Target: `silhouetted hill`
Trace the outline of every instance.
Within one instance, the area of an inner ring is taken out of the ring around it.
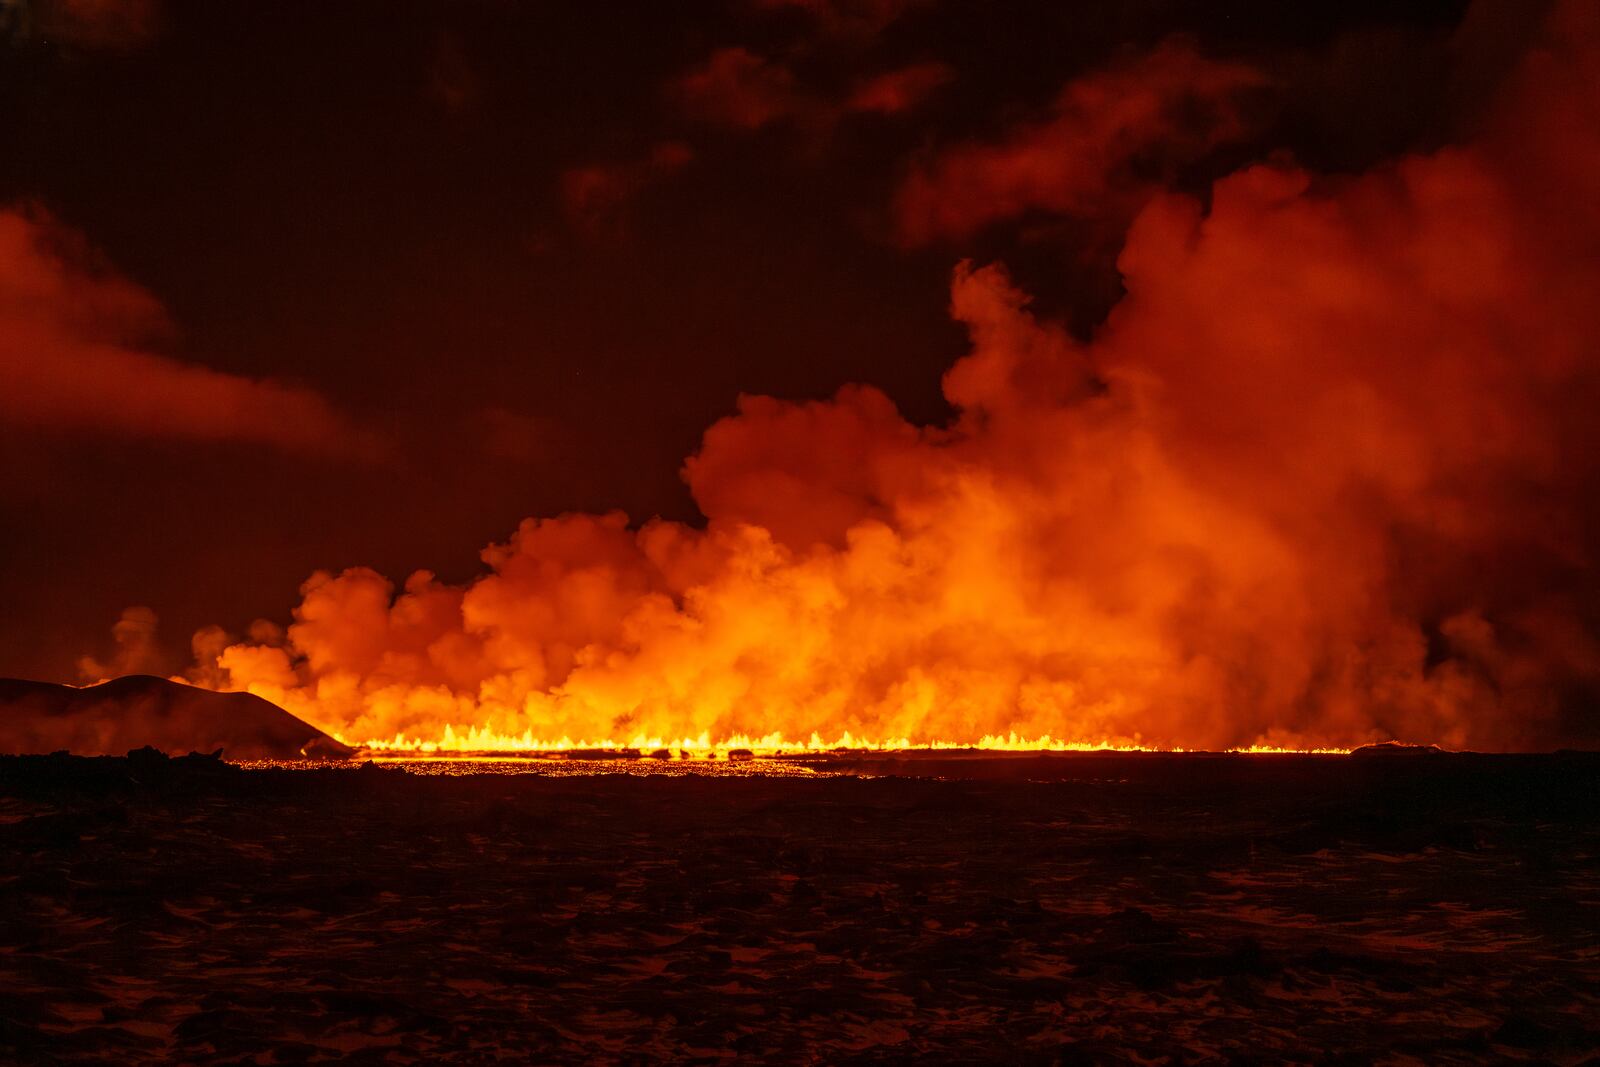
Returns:
[[[0,678],[0,753],[43,753],[65,750],[84,755],[117,755],[148,745],[171,753],[210,752],[220,748],[231,759],[257,759],[314,757],[346,758],[353,750],[266,700],[249,694],[215,692],[149,676],[127,676],[87,688]]]

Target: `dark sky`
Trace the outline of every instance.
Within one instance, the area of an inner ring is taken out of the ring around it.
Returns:
[[[915,422],[945,419],[939,373],[967,348],[947,313],[949,272],[960,258],[1004,259],[1042,311],[1088,331],[1118,296],[1112,258],[1142,171],[1197,189],[1246,160],[1283,152],[1328,173],[1448,138],[1495,69],[1493,40],[1462,46],[1465,4],[1155,0],[1108,4],[966,2],[795,4],[749,0],[644,5],[344,2],[4,3],[0,79],[0,205],[61,246],[74,265],[143,288],[165,313],[147,349],[166,359],[318,393],[349,433],[308,447],[249,433],[0,411],[0,675],[74,680],[76,657],[109,645],[108,627],[129,604],[155,610],[176,669],[191,631],[209,622],[240,632],[256,616],[284,619],[311,571],[365,563],[397,578],[421,566],[458,581],[478,572],[477,551],[526,516],[621,507],[633,517],[696,518],[678,470],[704,430],[744,393],[823,398],[852,380],[881,386]],[[1177,156],[1126,159],[1126,189],[1101,190],[1082,212],[1020,211],[994,223],[909,234],[893,209],[908,174],[958,144],[1001,142],[1042,115],[1072,78],[1148,51],[1175,35],[1215,61],[1241,60],[1273,76],[1247,100],[1242,128]],[[907,70],[907,92],[873,105],[873,79]],[[718,54],[743,80],[708,75]]]

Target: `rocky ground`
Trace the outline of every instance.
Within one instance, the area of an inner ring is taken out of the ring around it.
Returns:
[[[23,1063],[536,1062],[751,1059],[777,1062],[1272,1063],[1590,1062],[1600,1051],[1600,768],[1591,757],[1326,759],[1159,757],[896,765],[901,777],[422,775],[395,769],[257,770],[145,754],[133,760],[0,757],[0,1060]]]

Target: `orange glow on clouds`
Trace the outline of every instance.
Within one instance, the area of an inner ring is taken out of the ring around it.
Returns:
[[[224,373],[162,354],[159,350],[173,331],[160,305],[150,294],[107,269],[82,239],[41,208],[25,205],[0,207],[0,423],[51,429],[87,430],[103,434],[204,441],[237,440],[265,443],[293,451],[375,456],[382,452],[384,442],[348,422],[323,396],[305,388]],[[85,3],[84,10],[107,6]]]

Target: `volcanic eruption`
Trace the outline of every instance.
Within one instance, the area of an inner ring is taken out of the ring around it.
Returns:
[[[0,0],[0,309],[0,676],[0,708],[0,1064],[533,1063],[1600,1063],[1600,299],[1600,5],[1593,0],[1431,0],[1430,4],[709,0],[614,9],[586,4]]]
[[[1240,167],[1200,195],[1145,189],[1117,260],[1125,295],[1086,340],[1038,312],[1001,263],[959,262],[950,283],[950,315],[967,329],[971,349],[943,375],[950,420],[918,425],[874,386],[846,385],[827,401],[742,396],[682,466],[704,525],[579,512],[531,519],[480,554],[487,571],[463,585],[418,570],[399,585],[365,566],[310,576],[287,629],[266,625],[244,642],[203,631],[195,683],[258,693],[351,743],[483,748],[582,743],[976,742],[984,738],[1159,747],[1346,746],[1392,739],[1495,750],[1592,742],[1600,653],[1596,640],[1596,346],[1600,333],[1600,20],[1590,4],[1563,4],[1461,137],[1354,173],[1318,174],[1280,156]],[[966,203],[965,228],[1023,211],[1028,190],[999,173],[1028,155],[966,148],[961,163],[912,175],[915,198],[1005,196],[1004,202]],[[1219,106],[1268,79],[1188,57],[1188,95]]]

